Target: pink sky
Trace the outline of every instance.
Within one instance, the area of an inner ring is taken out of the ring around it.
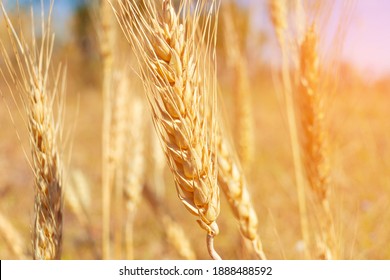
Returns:
[[[344,40],[343,50],[341,55],[342,59],[352,64],[365,78],[372,79],[378,78],[384,75],[390,75],[390,0],[352,0],[355,9],[352,15],[352,18]],[[274,36],[266,5],[268,0],[238,0],[243,4],[252,6],[253,17],[255,26],[268,34],[271,38]],[[328,22],[328,27],[334,31],[337,27],[340,13],[341,15],[340,7],[348,0],[335,0],[334,11],[331,12],[336,16]],[[267,60],[275,61],[275,46],[272,42],[265,46],[263,57]]]
[[[390,1],[386,0],[357,0],[355,15],[345,41],[343,56],[354,64],[363,74],[375,77],[379,75],[390,74]]]

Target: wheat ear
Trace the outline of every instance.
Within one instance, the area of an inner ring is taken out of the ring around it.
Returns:
[[[239,223],[242,235],[252,243],[255,252],[258,258],[265,260],[266,258],[258,231],[258,220],[257,215],[251,201],[250,196],[245,178],[241,169],[233,155],[232,148],[223,137],[219,133],[218,142],[218,182],[226,197],[235,217]]]
[[[298,86],[297,102],[299,107],[299,113],[301,121],[301,141],[303,156],[303,163],[305,168],[307,180],[318,205],[316,213],[320,224],[320,232],[317,238],[320,253],[319,257],[325,259],[332,259],[337,258],[333,221],[329,201],[330,181],[328,156],[327,147],[327,133],[324,126],[324,100],[318,86],[319,82],[319,63],[317,51],[317,34],[313,25],[306,33],[300,48],[300,82]]]
[[[28,119],[27,124],[32,156],[32,167],[34,174],[35,203],[34,207],[35,213],[33,235],[33,249],[34,259],[59,259],[61,255],[62,233],[62,167],[57,139],[61,124],[56,124],[53,111],[54,99],[60,89],[61,68],[55,80],[49,77],[52,70],[51,61],[54,42],[54,35],[50,30],[50,19],[53,4],[52,0],[47,21],[45,22],[42,6],[42,37],[39,46],[35,40],[35,34],[32,34],[32,43],[25,42],[23,34],[18,35],[13,26],[2,3],[1,7],[6,21],[8,33],[13,47],[13,54],[17,62],[17,68],[14,67],[4,47],[2,47],[3,56],[13,83],[19,91]],[[52,88],[49,87],[52,82]]]
[[[153,120],[167,158],[170,169],[173,173],[179,197],[189,211],[198,217],[198,224],[207,231],[207,243],[210,255],[215,259],[220,258],[213,248],[212,239],[219,232],[216,220],[219,214],[219,189],[217,185],[217,172],[215,155],[215,129],[205,118],[209,110],[214,113],[210,106],[210,101],[215,101],[216,88],[209,79],[215,79],[215,72],[210,72],[205,61],[213,61],[215,46],[215,32],[216,25],[212,25],[211,13],[217,10],[216,2],[199,1],[193,8],[191,0],[181,2],[180,10],[183,16],[180,18],[174,9],[170,0],[163,0],[161,12],[157,11],[154,1],[147,1],[145,11],[148,15],[143,15],[135,1],[118,1],[121,7],[120,22],[128,39],[135,49],[139,60],[142,66],[142,75],[145,80],[146,91],[152,112]],[[202,15],[206,15],[204,26],[199,35],[199,22]]]

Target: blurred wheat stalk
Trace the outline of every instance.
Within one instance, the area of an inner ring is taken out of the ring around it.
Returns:
[[[2,236],[6,242],[6,243],[13,254],[19,259],[24,260],[22,259],[27,259],[27,255],[25,253],[25,245],[23,240],[19,233],[14,227],[8,219],[0,212],[0,236]]]
[[[291,148],[295,174],[295,182],[297,189],[298,201],[301,223],[301,231],[305,245],[304,250],[305,256],[308,260],[311,258],[309,249],[310,245],[310,233],[306,202],[304,174],[301,156],[297,123],[293,94],[293,83],[290,71],[290,60],[294,57],[290,57],[291,53],[289,47],[288,37],[286,37],[286,33],[288,26],[287,9],[288,11],[287,0],[268,0],[269,11],[281,52],[282,62],[281,70],[284,104],[287,117]]]
[[[114,23],[114,19],[108,1],[101,0],[100,7],[101,30],[100,37],[100,48],[103,65],[103,84],[102,88],[103,100],[103,114],[102,137],[102,255],[103,259],[110,259],[110,224],[111,202],[111,193],[113,190],[113,175],[114,163],[112,157],[112,142],[111,138],[112,128],[112,103],[113,93],[112,94],[113,79],[114,44],[115,44],[114,38],[115,34]]]
[[[34,30],[31,35],[31,42],[27,41],[23,33],[18,33],[11,21],[2,3],[1,6],[6,23],[8,33],[12,46],[12,53],[9,54],[3,43],[1,49],[8,73],[1,72],[9,90],[16,101],[18,95],[24,106],[20,112],[24,111],[28,118],[27,125],[29,136],[32,160],[30,164],[34,175],[34,186],[35,194],[33,238],[33,259],[60,259],[61,255],[62,237],[62,168],[60,142],[62,123],[56,121],[54,110],[56,105],[56,97],[62,97],[64,90],[64,73],[59,66],[55,77],[52,77],[53,72],[52,58],[54,42],[54,35],[51,31],[51,13],[53,5],[51,0],[48,16],[45,20],[44,9],[42,5],[41,38],[38,40]],[[13,59],[17,61],[16,67],[14,66]],[[60,99],[59,104],[63,105]],[[59,118],[63,117],[59,113]]]
[[[288,27],[287,16],[288,5],[286,0],[269,0],[269,8],[273,24],[282,53],[282,78],[286,109],[291,138],[296,176],[302,231],[305,244],[306,258],[312,257],[310,236],[314,234],[317,246],[315,256],[321,259],[333,259],[338,257],[333,219],[330,207],[329,195],[330,189],[330,169],[327,146],[328,134],[324,123],[325,117],[324,97],[322,92],[319,73],[320,62],[318,56],[318,35],[314,24],[309,25],[302,1],[298,0],[294,2],[294,6],[296,17],[293,24],[296,29],[295,36],[292,40],[297,47],[288,47],[288,38],[285,33]],[[314,223],[309,223],[306,201],[308,193],[306,193],[306,182],[315,198],[311,213],[315,219]],[[296,71],[296,79],[292,79],[291,71]],[[318,16],[317,13],[311,21],[315,21]],[[318,6],[316,12],[321,11]],[[315,225],[319,223],[319,230]]]
[[[238,31],[240,32],[235,24],[234,19],[233,7],[227,4],[222,11],[222,21],[224,29],[224,47],[229,66],[232,70],[234,77],[233,93],[235,113],[236,118],[235,119],[234,128],[236,132],[236,139],[239,158],[244,170],[247,174],[253,164],[254,154],[254,125],[252,103],[252,89],[250,85],[249,72],[247,60],[245,52],[241,47]]]
[[[297,103],[299,107],[299,113],[302,133],[301,137],[301,141],[303,157],[303,163],[309,185],[315,197],[316,207],[316,217],[320,225],[319,232],[316,232],[317,237],[318,257],[322,259],[336,259],[338,256],[337,252],[333,218],[331,213],[329,197],[330,189],[330,169],[327,146],[328,136],[324,123],[325,116],[324,105],[324,98],[319,85],[319,61],[317,51],[317,44],[318,38],[316,33],[315,26],[311,26],[307,31],[300,47],[300,82],[298,86]]]

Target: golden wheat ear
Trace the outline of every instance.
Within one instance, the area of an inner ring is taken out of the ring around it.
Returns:
[[[220,259],[213,247],[213,237],[219,232],[216,220],[219,214],[219,189],[217,183],[216,150],[216,142],[214,122],[209,123],[205,116],[214,114],[216,88],[214,83],[215,71],[209,65],[214,59],[216,25],[215,20],[219,5],[216,1],[198,1],[194,6],[192,1],[185,0],[180,2],[179,13],[175,11],[171,1],[163,0],[160,5],[154,1],[146,1],[144,10],[140,10],[135,0],[119,1],[120,9],[118,17],[127,40],[132,44],[141,67],[141,75],[144,80],[147,97],[151,108],[153,121],[167,158],[169,167],[174,177],[179,198],[190,212],[197,217],[197,222],[207,233],[207,245],[212,258]]]
[[[18,93],[11,91],[12,96],[19,94],[24,106],[23,109],[27,117],[27,125],[30,143],[32,160],[30,164],[34,173],[34,185],[35,195],[34,202],[33,255],[34,259],[60,259],[61,255],[62,235],[62,165],[61,154],[58,141],[61,135],[61,123],[56,122],[55,113],[55,98],[63,93],[64,76],[60,66],[57,72],[57,76],[52,76],[53,67],[51,59],[54,45],[54,36],[50,28],[50,21],[53,1],[51,1],[48,15],[45,20],[42,6],[42,24],[41,37],[38,41],[33,32],[31,42],[27,42],[24,35],[15,29],[2,3],[1,6],[7,27],[8,34],[12,45],[12,54],[8,54],[3,45],[1,49],[7,67],[8,77],[2,72],[3,77],[8,84],[12,84],[17,89]],[[11,60],[11,55],[17,61],[16,67]]]
[[[319,60],[317,50],[317,45],[318,37],[316,31],[315,26],[311,26],[307,31],[300,47],[300,81],[298,86],[297,99],[301,124],[301,142],[303,158],[303,164],[305,168],[307,181],[315,199],[315,213],[319,223],[319,230],[316,234],[317,245],[320,259],[334,259],[338,257],[333,219],[330,207],[329,195],[330,191],[330,169],[327,146],[328,138],[328,134],[325,125],[325,118],[324,97],[320,89],[319,84],[320,75],[319,70]]]

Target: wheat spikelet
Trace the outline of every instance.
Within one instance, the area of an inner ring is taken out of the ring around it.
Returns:
[[[214,128],[206,121],[205,116],[210,108],[209,102],[213,97],[209,98],[209,90],[215,90],[208,80],[215,77],[214,73],[202,66],[202,59],[209,59],[215,46],[215,26],[211,25],[210,13],[216,9],[216,3],[198,2],[191,12],[191,1],[183,1],[180,9],[184,15],[181,22],[172,5],[171,1],[163,0],[159,17],[155,3],[149,2],[145,3],[147,16],[142,15],[135,1],[120,2],[121,8],[120,22],[128,39],[133,45],[140,61],[144,67],[142,74],[146,82],[146,88],[147,96],[151,106],[153,119],[167,157],[169,166],[174,176],[179,197],[189,211],[198,217],[198,224],[207,231],[208,248],[210,255],[214,258],[219,258],[213,248],[212,237],[218,233],[218,228],[216,222],[219,212],[219,192],[217,181],[214,150],[215,146]],[[206,41],[203,45],[199,44],[197,35],[199,18],[204,13],[208,13],[204,28],[201,32],[201,38]]]
[[[0,212],[0,234],[6,242],[7,245],[13,254],[19,259],[27,259],[27,257],[25,253],[24,252],[24,243],[22,239],[22,238],[18,232],[6,217]]]
[[[260,237],[257,232],[258,228],[258,220],[257,215],[251,201],[247,184],[240,168],[236,161],[233,157],[231,148],[223,137],[219,134],[218,141],[218,182],[227,198],[234,215],[239,223],[241,232],[246,239],[250,240],[257,255],[261,259],[265,260],[266,258]]]
[[[52,69],[51,62],[54,41],[54,37],[50,30],[50,19],[53,2],[52,1],[47,21],[45,22],[42,6],[42,36],[39,46],[33,33],[31,44],[25,41],[23,34],[18,35],[13,26],[1,2],[1,7],[6,21],[8,33],[13,47],[13,54],[17,61],[17,67],[14,68],[9,57],[6,53],[6,50],[2,47],[3,56],[13,83],[18,90],[27,114],[27,124],[32,156],[32,161],[31,165],[34,173],[35,202],[34,207],[35,212],[33,236],[33,247],[34,259],[59,259],[61,254],[62,234],[62,181],[60,153],[57,143],[61,125],[55,122],[53,110],[55,96],[61,91],[61,69],[59,68],[56,79],[52,79],[49,74]]]
[[[308,182],[311,189],[319,206],[318,213],[320,224],[320,237],[317,238],[319,243],[320,258],[329,259],[336,258],[337,254],[335,250],[335,241],[332,217],[329,205],[330,177],[329,173],[330,169],[327,153],[327,134],[324,125],[324,119],[325,115],[324,108],[324,100],[318,87],[319,81],[319,63],[317,51],[317,34],[313,25],[306,33],[300,49],[300,81],[298,89],[297,101],[299,106],[300,112],[302,134],[301,141],[303,156],[303,161]]]

